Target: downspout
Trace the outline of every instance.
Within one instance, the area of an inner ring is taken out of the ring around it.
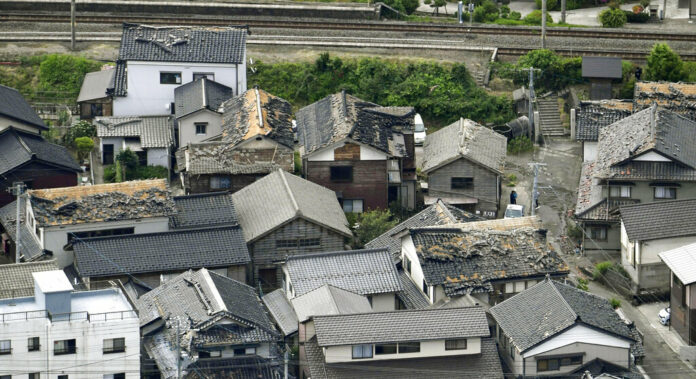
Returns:
[[[522,357],[523,361],[522,360],[523,366],[523,370],[522,377],[525,378],[526,376],[526,358]]]
[[[235,78],[236,92],[238,92],[234,95],[239,95],[240,93],[240,86],[238,78],[239,75],[238,74],[239,65],[237,62],[235,65]]]

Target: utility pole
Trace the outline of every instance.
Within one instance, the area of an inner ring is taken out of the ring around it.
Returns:
[[[528,112],[529,124],[530,128],[528,133],[528,137],[532,140],[532,132],[534,129],[534,114],[533,103],[535,95],[534,90],[534,70],[533,66],[528,68],[522,69],[523,71],[528,70],[529,72],[529,80],[528,103]]]
[[[289,354],[288,349],[289,351],[289,347],[286,343],[285,345],[284,360],[284,379],[288,379],[288,368]]]
[[[76,6],[75,1],[77,0],[71,0],[70,11],[71,34],[71,50],[75,50],[76,41],[75,24],[75,8]]]
[[[20,259],[22,246],[21,241],[21,196],[24,192],[25,186],[23,182],[14,182],[12,188],[7,191],[16,197],[16,226],[15,249],[15,263],[20,263]]]
[[[462,24],[463,22],[462,16],[463,8],[463,3],[464,2],[460,1],[458,3],[458,18],[459,24]]]
[[[566,0],[561,0],[561,23],[565,23],[566,21]]]
[[[535,210],[537,206],[538,196],[539,195],[538,190],[538,174],[539,166],[546,166],[546,163],[530,162],[529,165],[533,166],[534,172],[534,176],[532,194],[531,215],[534,216],[535,214]]]
[[[541,48],[544,49],[546,48],[546,20],[547,6],[547,2],[546,0],[542,0],[542,9],[541,30],[541,39],[542,39],[541,43]]]
[[[176,329],[177,343],[177,379],[181,379],[181,349],[180,336],[179,321],[180,321],[177,317],[176,321],[177,321]]]

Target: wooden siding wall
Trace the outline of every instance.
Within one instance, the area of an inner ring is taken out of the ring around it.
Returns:
[[[380,208],[384,209],[388,206],[387,201],[388,190],[387,175],[387,161],[309,161],[305,159],[304,162],[308,180],[328,188],[334,191],[341,192],[344,199],[362,199],[364,202],[364,210],[375,209]],[[330,175],[330,168],[336,166],[353,166],[353,178],[352,182],[332,182]]]
[[[444,197],[463,196],[471,197],[479,199],[479,203],[476,208],[480,210],[497,211],[499,200],[497,196],[498,191],[497,174],[477,164],[471,162],[465,159],[459,159],[436,170],[429,173],[428,177],[429,191],[430,196],[440,196]],[[467,189],[451,189],[451,177],[469,177],[473,178],[473,188]]]
[[[3,175],[0,179],[0,207],[10,203],[14,201],[14,197],[5,190],[15,181],[31,182],[30,187],[34,189],[69,187],[77,185],[77,175],[75,172],[58,168],[38,162],[34,162],[20,167]]]

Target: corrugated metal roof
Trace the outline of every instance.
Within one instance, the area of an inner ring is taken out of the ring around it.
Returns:
[[[99,99],[107,97],[107,90],[113,81],[114,75],[116,71],[114,67],[110,69],[87,73],[83,81],[77,100],[78,103],[86,101]]]
[[[621,58],[615,57],[600,57],[584,56],[582,59],[582,77],[589,78],[597,78],[622,79],[622,63]]]
[[[326,284],[322,286],[295,298],[291,299],[291,303],[297,315],[298,322],[303,322],[314,316],[325,315],[347,314],[371,312],[373,307],[365,296],[333,286],[334,285]]]
[[[688,245],[682,246],[674,249],[659,253],[659,255],[662,260],[679,279],[685,286],[696,282],[696,242]]]
[[[292,305],[288,299],[285,291],[281,289],[278,289],[263,296],[262,300],[268,310],[285,337],[298,331],[298,327],[299,323],[298,318]]]

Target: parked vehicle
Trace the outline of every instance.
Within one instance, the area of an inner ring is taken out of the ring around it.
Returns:
[[[659,311],[658,316],[659,320],[661,324],[666,326],[670,324],[671,309],[670,307],[666,307]]]
[[[426,131],[422,118],[420,114],[416,114],[414,118],[415,127],[414,136],[414,141],[416,145],[421,145],[425,142],[426,136]]]
[[[515,218],[524,217],[524,205],[514,204],[508,204],[504,215],[504,219]]]

